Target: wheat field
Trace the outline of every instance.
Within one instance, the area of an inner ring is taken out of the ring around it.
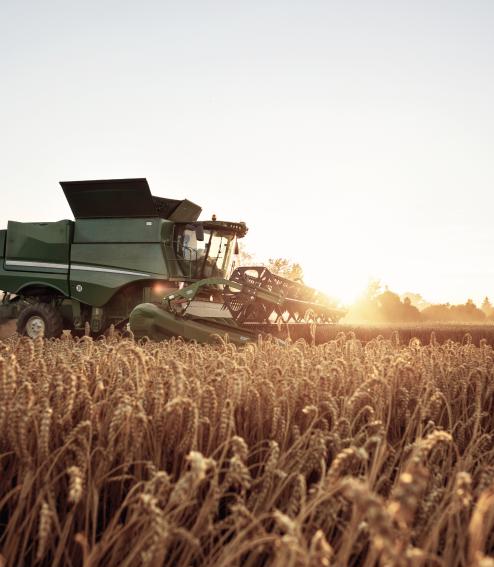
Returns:
[[[204,346],[176,341],[157,343],[113,336],[94,341],[89,338],[33,341],[15,336],[0,341],[0,437],[1,449],[0,510],[0,566],[83,566],[276,567],[392,566],[492,567],[494,551],[494,350],[483,340],[477,347],[467,336],[463,342],[438,344],[433,334],[426,345],[415,339],[400,345],[398,337],[373,339],[363,346],[351,333],[343,334],[317,347],[301,341],[284,344],[266,339],[239,349],[220,340],[217,346]]]

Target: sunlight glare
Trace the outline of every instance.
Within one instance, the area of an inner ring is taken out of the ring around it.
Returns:
[[[330,265],[319,265],[311,259],[307,259],[307,263],[304,266],[304,282],[308,285],[320,291],[337,300],[343,305],[349,306],[353,303],[360,297],[367,287],[370,277],[368,274],[364,273],[357,266],[352,269],[347,265],[345,272],[335,272],[334,267]]]

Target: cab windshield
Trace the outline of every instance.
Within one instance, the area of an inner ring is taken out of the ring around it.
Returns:
[[[220,231],[204,229],[204,240],[198,240],[195,228],[177,227],[175,239],[175,251],[185,277],[195,279],[214,277],[226,278],[229,274],[232,263],[235,234]]]

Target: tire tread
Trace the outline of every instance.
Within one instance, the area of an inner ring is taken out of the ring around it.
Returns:
[[[22,335],[26,335],[25,327],[29,318],[35,315],[41,316],[45,322],[45,338],[57,338],[61,336],[63,331],[63,321],[61,313],[53,305],[40,302],[27,307],[21,311],[17,320],[17,332]]]

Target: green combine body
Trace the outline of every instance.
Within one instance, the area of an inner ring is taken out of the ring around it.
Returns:
[[[0,289],[4,291],[0,312],[1,319],[18,317],[18,332],[34,335],[42,330],[46,336],[57,336],[64,329],[83,332],[88,326],[91,333],[102,334],[111,324],[124,327],[133,308],[143,302],[158,303],[166,292],[209,275],[226,277],[231,267],[236,239],[244,235],[247,229],[243,223],[227,223],[215,221],[197,221],[202,208],[190,202],[152,197],[146,179],[61,182],[61,184],[76,219],[42,223],[25,223],[9,221],[7,229],[0,231]],[[39,321],[49,312],[51,316],[49,321]],[[26,319],[22,314],[27,310],[31,316]],[[34,313],[41,306],[42,313]],[[186,246],[193,240],[194,247]]]
[[[281,324],[307,324],[308,337],[314,324],[335,323],[345,313],[328,304],[327,300],[315,290],[277,276],[262,266],[244,267],[232,271],[234,255],[237,251],[237,240],[245,235],[247,228],[243,222],[199,221],[200,207],[187,200],[166,199],[153,196],[145,179],[60,182],[75,219],[44,223],[25,223],[9,221],[7,229],[0,231],[0,289],[4,292],[0,305],[0,319],[17,318],[17,332],[30,336],[59,337],[65,328],[77,333],[101,334],[111,326],[124,329],[128,323],[135,336],[146,336],[158,340],[177,336],[200,342],[214,342],[216,335],[227,335],[232,342],[240,345],[257,337],[260,325],[276,333]]]

